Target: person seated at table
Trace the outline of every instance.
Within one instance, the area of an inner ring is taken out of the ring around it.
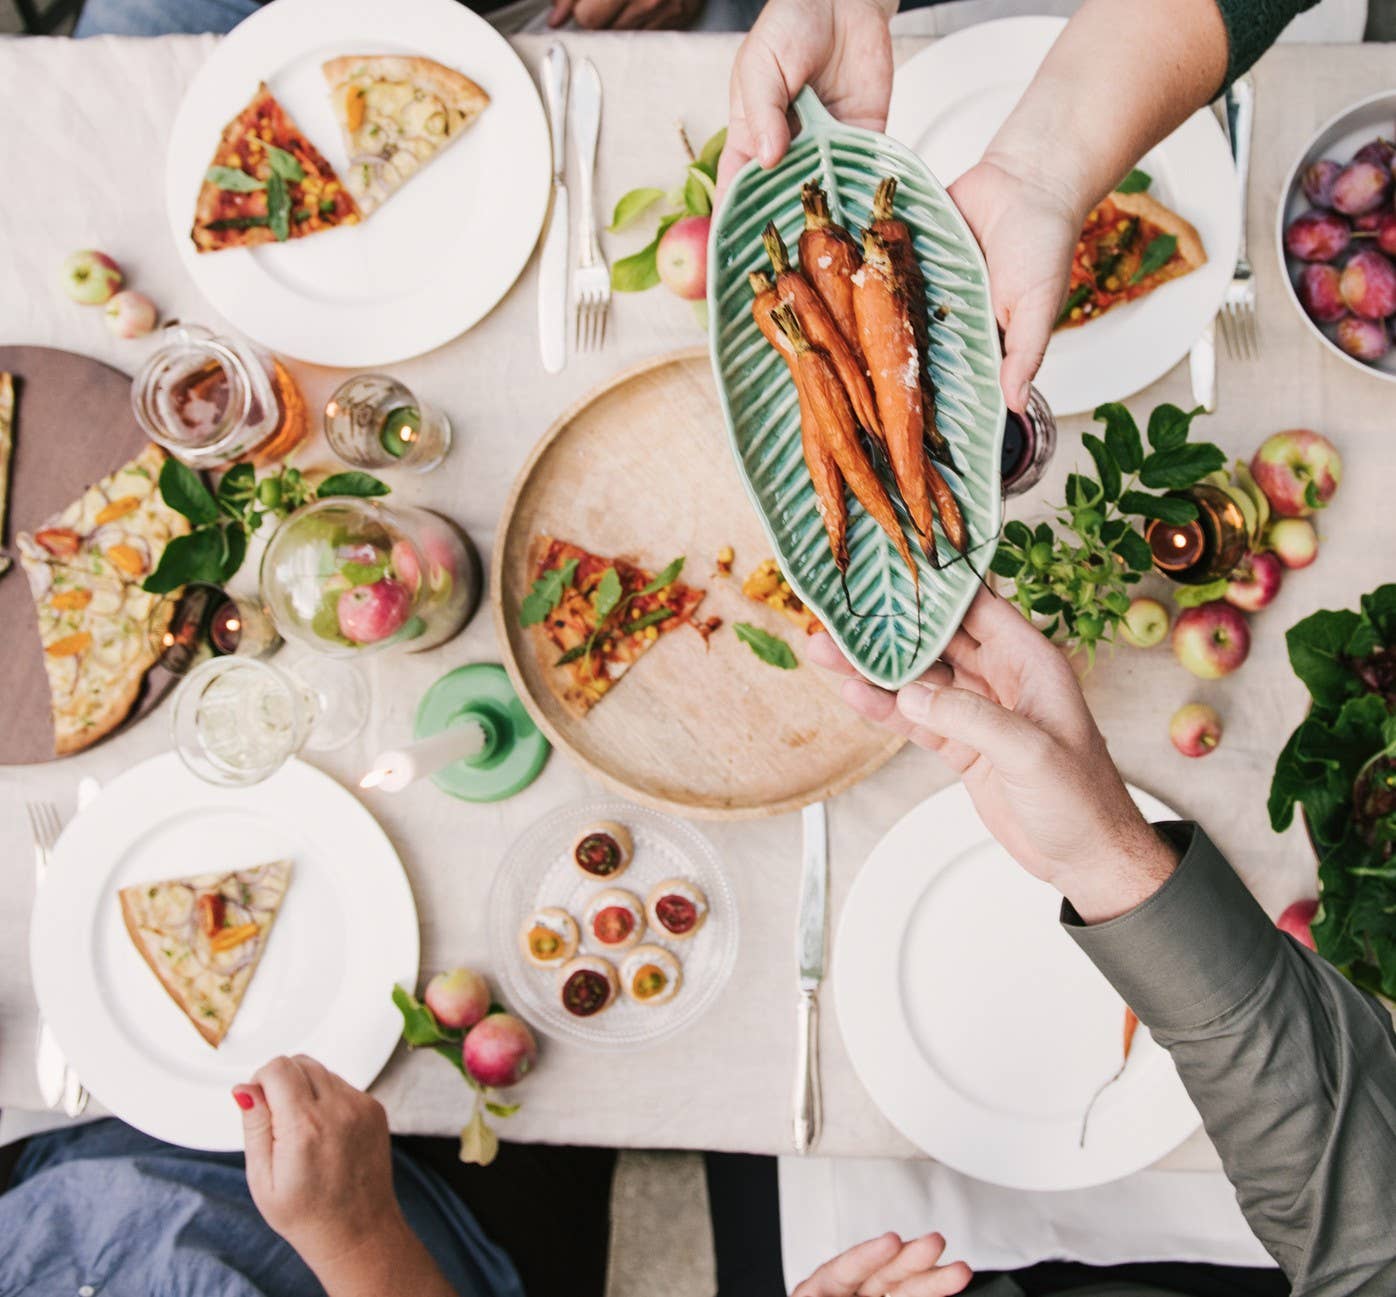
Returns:
[[[1254,63],[1294,16],[1318,0],[1085,0],[1058,38],[1032,83],[979,162],[948,189],[982,247],[1005,346],[1001,383],[1010,408],[1023,413],[1030,382],[1041,363],[1066,293],[1073,251],[1087,214],[1145,153]],[[787,107],[802,88],[810,85],[837,119],[878,131],[885,125],[894,74],[889,25],[896,0],[769,0],[736,56],[730,80],[729,134],[719,167],[718,188],[723,193],[738,169],[754,157],[769,168],[781,159],[790,140]]]

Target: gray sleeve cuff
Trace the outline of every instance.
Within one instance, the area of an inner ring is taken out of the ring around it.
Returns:
[[[1284,939],[1205,833],[1190,821],[1156,825],[1156,829],[1182,852],[1177,870],[1155,894],[1124,915],[1098,925],[1087,925],[1067,902],[1062,905],[1062,921],[1068,933],[1117,990],[1146,1026],[1167,1031],[1188,1031],[1205,1025],[1241,1002],[1282,954]]]

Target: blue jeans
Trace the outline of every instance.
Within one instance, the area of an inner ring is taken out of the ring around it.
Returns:
[[[179,33],[226,33],[260,7],[256,0],[87,0],[73,33],[78,38],[101,35],[116,35],[145,37]]]

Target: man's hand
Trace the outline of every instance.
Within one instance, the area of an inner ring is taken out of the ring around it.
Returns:
[[[828,1261],[794,1289],[791,1297],[949,1297],[962,1291],[972,1276],[969,1267],[962,1262],[942,1266],[938,1264],[944,1252],[945,1240],[938,1234],[928,1234],[904,1244],[896,1233],[889,1233],[857,1245]]]
[[[938,664],[895,696],[860,679],[826,635],[810,644],[810,659],[850,677],[842,685],[842,697],[857,712],[938,753],[961,777],[985,826],[1025,869],[1062,891],[1088,923],[1114,918],[1148,898],[1172,873],[1177,857],[1147,823],[1130,798],[1065,657],[1010,604],[985,590],[977,597]]]
[[[717,190],[721,196],[738,170],[754,156],[767,169],[778,163],[791,141],[786,112],[797,93],[809,84],[832,114],[842,122],[879,131],[885,127],[892,86],[893,63],[888,23],[896,8],[896,0],[769,0],[738,51],[731,76],[728,138],[719,165]]]
[[[688,28],[702,11],[703,0],[555,0],[546,22],[555,29],[571,18],[583,29],[642,30],[671,30]]]

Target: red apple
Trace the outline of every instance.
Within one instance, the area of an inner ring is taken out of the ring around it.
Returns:
[[[428,982],[423,999],[441,1026],[459,1030],[472,1028],[487,1015],[491,999],[490,991],[484,976],[464,967],[439,973]]]
[[[1306,429],[1294,429],[1273,434],[1262,443],[1251,463],[1251,473],[1269,500],[1276,514],[1286,517],[1303,517],[1326,505],[1332,497],[1341,479],[1342,461],[1338,450],[1322,434]]]
[[[1312,951],[1316,951],[1317,947],[1310,927],[1318,909],[1318,901],[1307,899],[1294,902],[1280,915],[1275,924],[1278,928]]]
[[[1279,591],[1283,569],[1280,560],[1270,551],[1245,555],[1230,575],[1224,598],[1229,604],[1246,612],[1257,612],[1271,603]]]
[[[108,326],[115,336],[124,339],[133,339],[150,333],[158,320],[157,309],[151,299],[139,292],[130,289],[119,292],[109,300],[105,308],[105,314]]]
[[[483,1086],[498,1088],[511,1086],[523,1078],[536,1064],[538,1052],[536,1041],[528,1027],[519,1019],[508,1013],[496,1013],[486,1017],[469,1031],[463,1044],[463,1061],[468,1074]]]
[[[687,216],[673,223],[661,237],[656,253],[657,272],[661,281],[669,290],[685,300],[700,300],[706,295],[708,241],[711,218],[707,216]]]
[[[105,253],[89,249],[71,253],[61,265],[60,281],[65,292],[72,300],[81,304],[100,305],[108,302],[124,282],[124,275],[118,264]]]
[[[1170,622],[1169,613],[1162,603],[1152,598],[1143,597],[1132,600],[1120,624],[1120,633],[1125,642],[1137,648],[1150,648],[1160,643],[1167,635]]]
[[[1305,518],[1287,518],[1276,521],[1266,533],[1266,543],[1286,568],[1295,569],[1307,567],[1316,559],[1318,551],[1318,539],[1314,526]]]
[[[337,616],[340,630],[347,639],[360,644],[376,643],[391,636],[406,622],[411,609],[412,597],[405,584],[384,576],[371,584],[355,586],[343,592],[337,601]]]
[[[1229,674],[1244,664],[1250,648],[1250,632],[1244,616],[1228,603],[1219,600],[1183,610],[1173,628],[1172,645],[1179,662],[1194,675],[1204,679],[1217,679]]]
[[[1221,740],[1223,729],[1221,717],[1213,707],[1202,703],[1189,703],[1178,710],[1171,719],[1169,727],[1169,737],[1176,749],[1186,757],[1194,758],[1203,757],[1215,749]]]

